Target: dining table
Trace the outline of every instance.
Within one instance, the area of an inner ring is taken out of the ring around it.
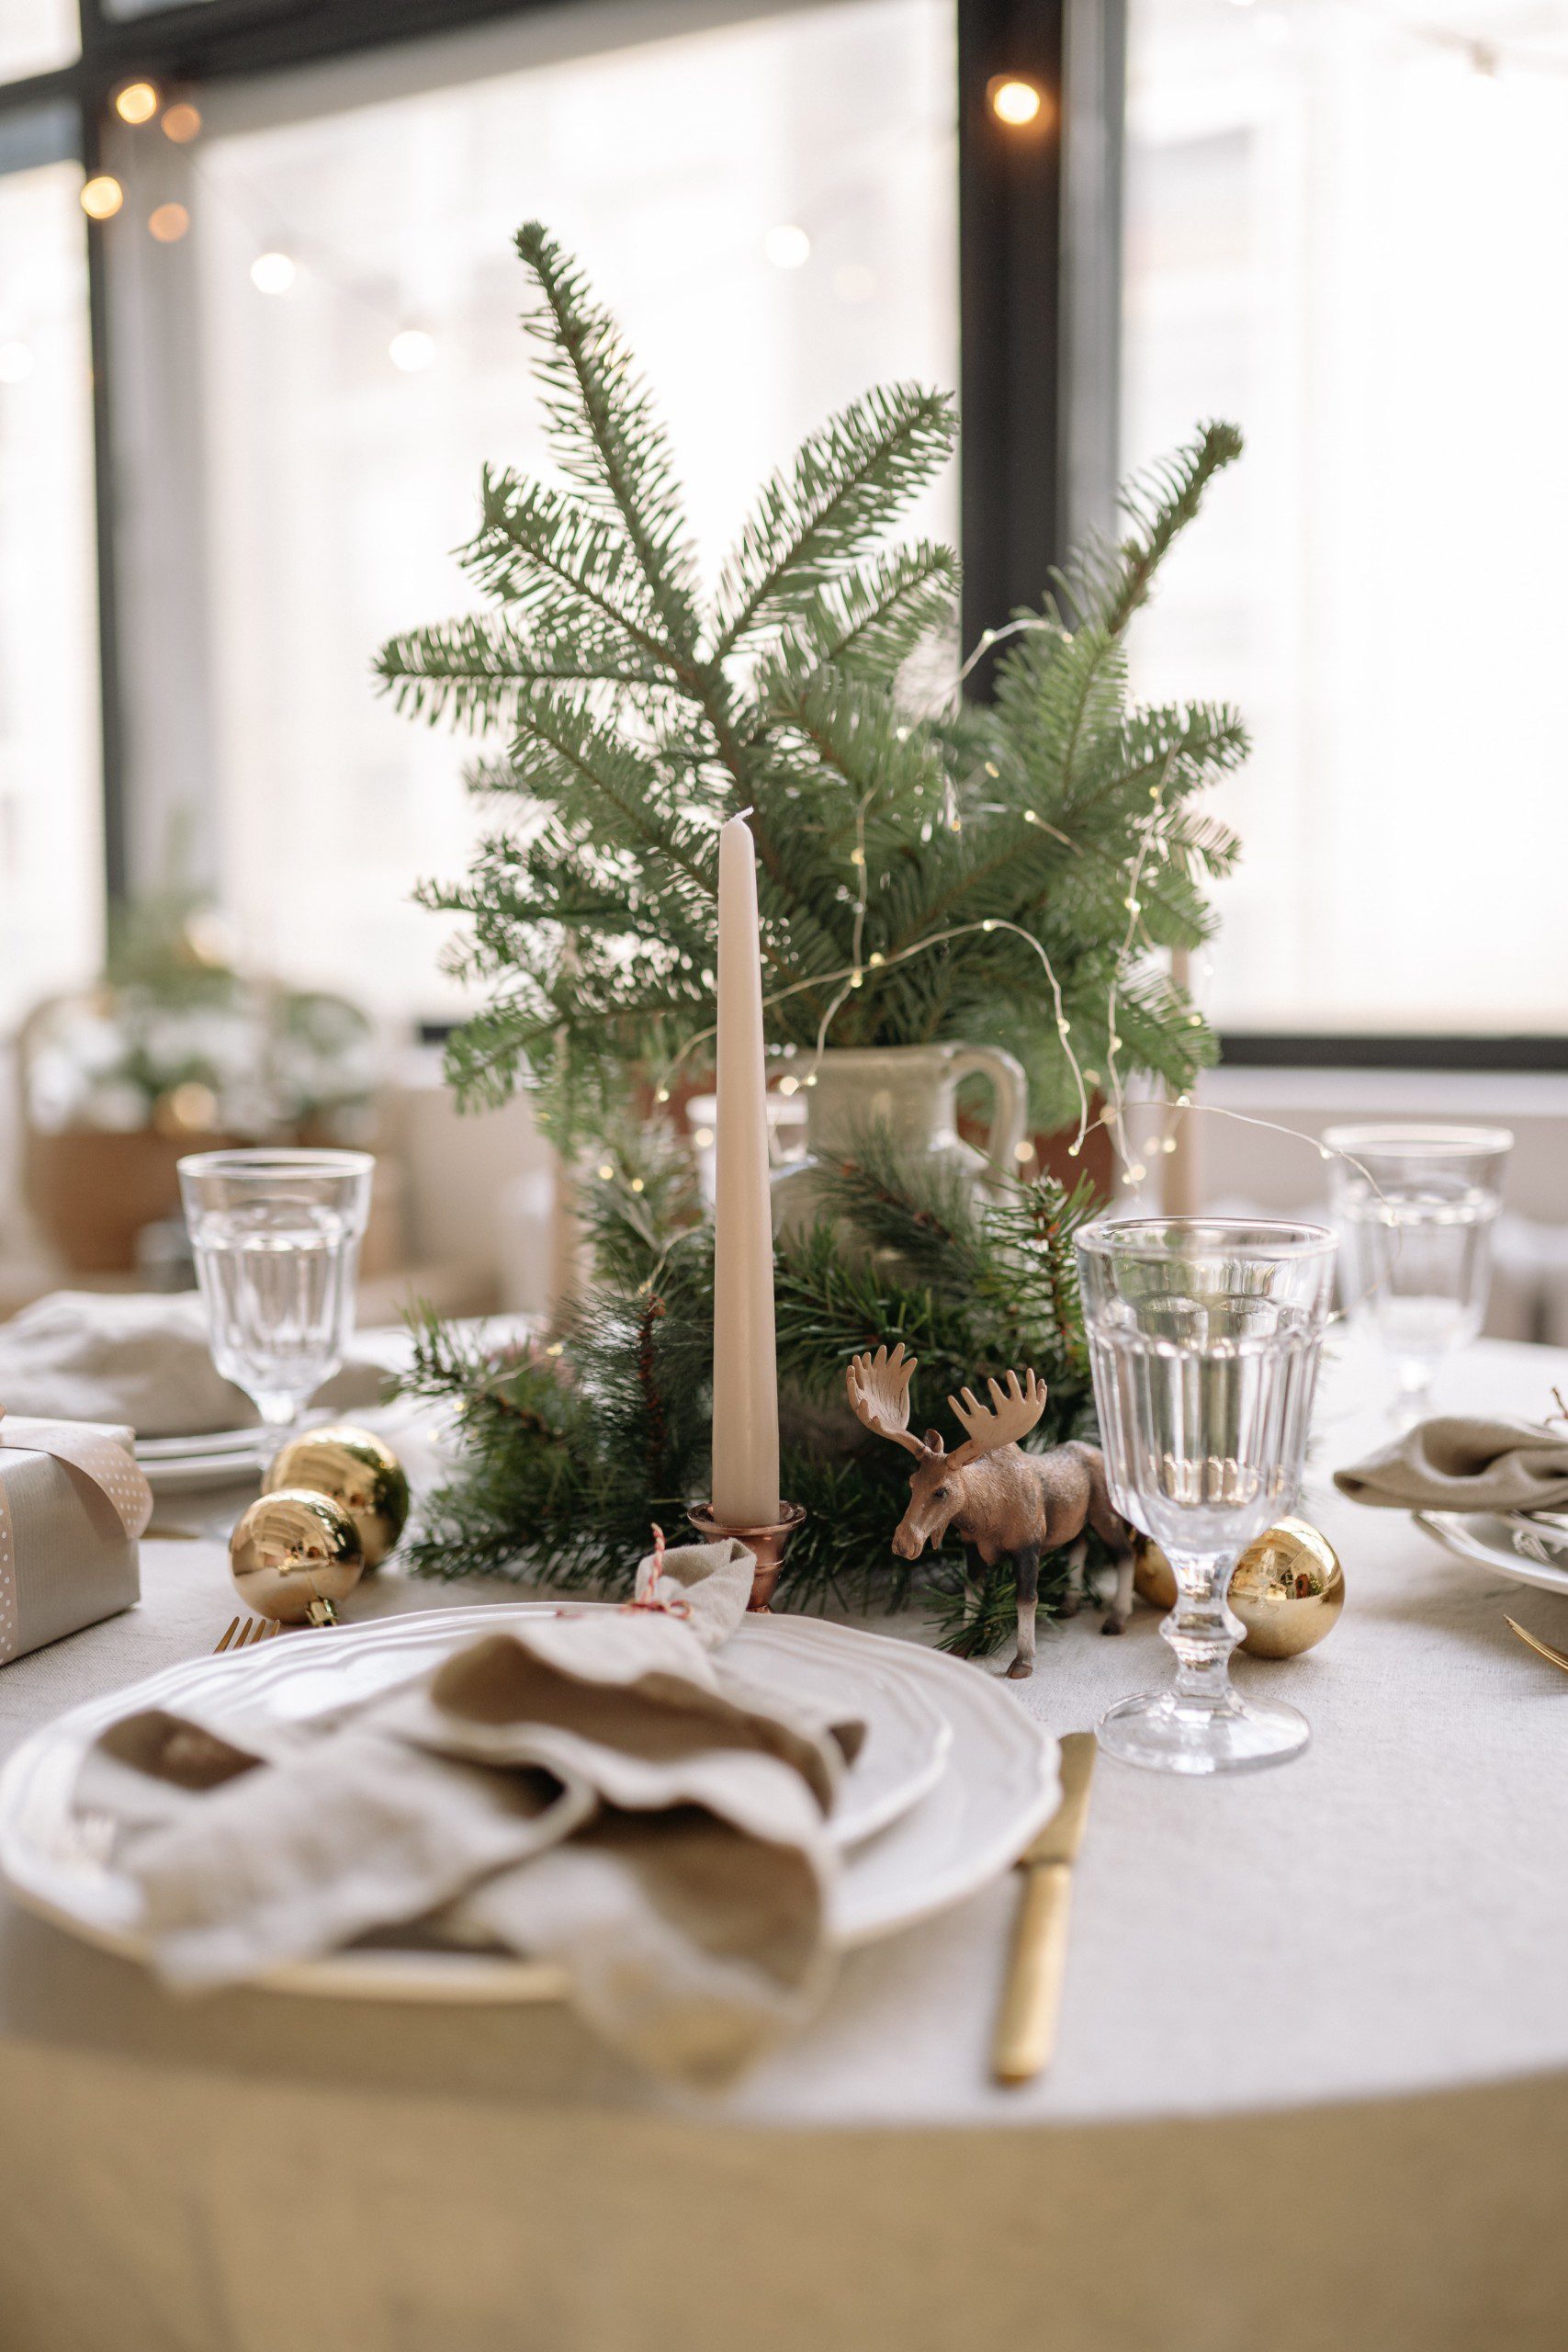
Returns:
[[[844,1956],[816,2018],[721,2093],[668,2087],[617,2060],[558,2002],[338,2000],[256,1989],[185,1997],[0,1895],[0,2345],[6,2352],[629,2352],[1037,2346],[1070,2352],[1562,2346],[1568,2309],[1568,1676],[1521,1645],[1504,1619],[1568,1645],[1568,1600],[1452,1558],[1408,1516],[1346,1501],[1330,1475],[1386,1432],[1387,1396],[1360,1363],[1325,1375],[1301,1505],[1341,1555],[1348,1605],[1323,1645],[1291,1661],[1237,1658],[1239,1686],[1288,1697],[1313,1724],[1306,1755],[1279,1770],[1194,1781],[1100,1762],[1077,1868],[1058,2041],[1048,2070],[1018,2087],[993,2082],[988,2055],[1019,1886],[1012,1872],[922,1926]],[[223,1535],[244,1496],[159,1500],[136,1608],[0,1668],[0,1756],[62,1711],[211,1649],[233,1610]],[[1109,1702],[1166,1677],[1158,1611],[1141,1603],[1122,1637],[1106,1638],[1098,1610],[1042,1626],[1037,1670],[1008,1693],[1057,1734],[1092,1726]],[[1483,1340],[1448,1365],[1438,1403],[1540,1419],[1568,1384],[1568,1351]],[[350,1599],[350,1619],[516,1596],[516,1585],[415,1579],[392,1558]],[[418,1415],[400,1406],[383,1423],[422,1473]],[[909,1611],[877,1623],[913,1641],[930,1636]]]

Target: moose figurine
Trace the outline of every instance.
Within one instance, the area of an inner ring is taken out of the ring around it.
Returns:
[[[917,1456],[910,1480],[911,1501],[893,1538],[893,1551],[904,1560],[916,1560],[928,1542],[937,1546],[951,1528],[964,1544],[972,1581],[1009,1554],[1014,1564],[1018,1614],[1017,1654],[1008,1671],[1010,1679],[1028,1679],[1033,1672],[1041,1553],[1071,1546],[1066,1614],[1075,1614],[1083,1598],[1086,1525],[1103,1539],[1115,1556],[1117,1583],[1101,1631],[1120,1634],[1127,1624],[1132,1607],[1134,1558],[1130,1529],[1111,1507],[1101,1452],[1077,1440],[1039,1455],[1026,1454],[1018,1442],[1038,1424],[1046,1401],[1046,1387],[1031,1370],[988,1382],[991,1406],[981,1406],[968,1388],[947,1402],[966,1436],[951,1454],[934,1429],[919,1439],[908,1430],[910,1379],[919,1363],[898,1345],[855,1356],[846,1373],[850,1404],[865,1427]]]

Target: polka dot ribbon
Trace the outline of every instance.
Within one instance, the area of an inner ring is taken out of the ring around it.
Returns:
[[[128,1538],[135,1541],[147,1526],[152,1510],[152,1492],[141,1468],[118,1441],[95,1425],[6,1415],[0,1407],[0,1449],[44,1453],[62,1462],[87,1478],[112,1505]],[[4,1481],[0,1479],[0,1665],[17,1654],[19,1639],[15,1546]]]

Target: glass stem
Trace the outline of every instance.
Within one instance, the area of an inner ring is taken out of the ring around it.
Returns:
[[[1176,1700],[1210,1712],[1234,1703],[1228,1672],[1228,1657],[1246,1629],[1228,1606],[1227,1593],[1237,1554],[1205,1556],[1167,1551],[1178,1589],[1177,1607],[1165,1618],[1160,1632],[1177,1657]]]
[[[1394,1408],[1396,1424],[1401,1432],[1408,1431],[1428,1416],[1437,1367],[1435,1363],[1404,1359],[1398,1366],[1398,1391]]]

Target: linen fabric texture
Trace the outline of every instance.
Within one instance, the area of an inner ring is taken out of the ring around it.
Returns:
[[[64,1419],[129,1423],[141,1437],[197,1435],[254,1424],[260,1418],[253,1400],[220,1374],[211,1360],[203,1303],[195,1293],[106,1295],[62,1291],[33,1302],[0,1329],[0,1397],[14,1411]],[[355,1356],[318,1392],[317,1401],[342,1411],[373,1404],[380,1397],[387,1375],[381,1365]]]
[[[1336,1487],[1353,1500],[1380,1508],[1461,1511],[1538,1511],[1568,1509],[1568,1427],[1557,1430],[1516,1419],[1438,1417],[1422,1422],[1360,1462],[1335,1472]]]
[[[831,1974],[827,1919],[836,1862],[827,1820],[861,1726],[817,1719],[728,1672],[717,1653],[746,1611],[754,1563],[750,1551],[731,1539],[649,1557],[638,1575],[639,1602],[618,1611],[562,1610],[468,1644],[412,1681],[304,1724],[230,1730],[152,1709],[113,1724],[85,1763],[77,1801],[118,1823],[117,1861],[137,1883],[154,1965],[170,1987],[192,1990],[241,1983],[362,1940],[501,1948],[559,1965],[580,2016],[609,2043],[651,2071],[694,2084],[722,2082],[815,2008]]]

